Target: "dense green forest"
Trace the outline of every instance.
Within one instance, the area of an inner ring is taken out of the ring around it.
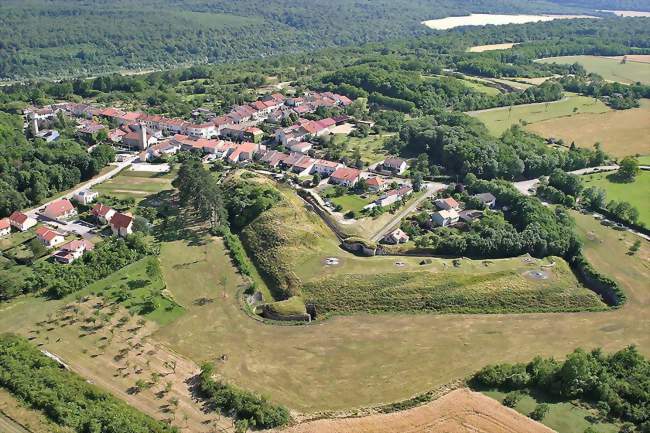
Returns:
[[[71,138],[65,138],[53,143],[47,143],[41,139],[27,139],[23,132],[23,119],[17,115],[0,112],[0,217],[7,216],[17,209],[21,209],[41,202],[52,194],[69,189],[99,173],[102,168],[114,159],[114,152],[111,147],[103,145],[98,146],[89,153],[83,144]]]
[[[89,0],[82,2],[70,0],[7,0],[0,3],[0,78],[19,78],[41,76],[55,77],[103,73],[123,69],[162,68],[190,63],[222,62],[337,46],[355,45],[436,33],[420,23],[424,20],[472,13],[598,13],[586,4],[572,6],[560,1],[483,0],[376,0],[369,2],[335,0],[319,4],[306,0],[207,1],[203,0],[149,0],[138,2],[137,6],[127,0]]]
[[[634,425],[621,428],[620,432],[650,432],[650,361],[646,358],[634,347],[629,347],[612,354],[605,354],[599,349],[589,352],[579,349],[568,355],[565,361],[539,357],[526,364],[502,364],[485,367],[472,378],[473,385],[483,388],[496,388],[515,393],[523,391],[537,392],[547,396],[550,401],[578,401],[592,405],[603,418],[619,420]]]

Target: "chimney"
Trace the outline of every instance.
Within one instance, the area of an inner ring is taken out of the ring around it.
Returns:
[[[35,116],[31,118],[31,122],[32,130],[34,135],[38,134],[39,130],[38,123],[38,121]]]
[[[148,146],[147,139],[146,126],[142,123],[140,123],[140,146],[141,150],[145,150]]]

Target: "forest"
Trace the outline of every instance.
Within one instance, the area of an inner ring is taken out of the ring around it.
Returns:
[[[102,1],[42,0],[8,0],[0,3],[0,13],[3,17],[0,29],[0,77],[7,79],[22,79],[32,77],[84,76],[126,70],[159,69],[201,63],[220,63],[337,46],[357,46],[371,42],[379,42],[438,33],[420,24],[424,20],[472,13],[587,13],[605,16],[587,5],[572,5],[559,1],[538,0],[534,1],[502,0],[487,2],[476,0],[376,0],[372,2],[356,2],[348,0],[335,0],[317,6],[307,0],[238,1],[172,0],[149,0],[140,2],[134,11],[133,3],[125,0]],[[611,0],[603,3],[618,3]]]
[[[114,160],[114,152],[111,147],[102,145],[96,147],[92,152],[88,153],[84,145],[73,139],[65,138],[52,143],[47,143],[41,139],[27,139],[23,132],[23,119],[19,116],[0,112],[0,217],[8,216],[15,210],[38,204],[54,193],[69,189],[99,173],[102,168]]]
[[[471,383],[480,388],[489,388],[515,392],[523,390],[542,392],[550,397],[565,401],[575,400],[589,404],[597,409],[600,415],[631,424],[633,428],[620,429],[624,431],[645,433],[650,432],[650,361],[641,354],[635,347],[631,346],[609,355],[598,349],[589,352],[579,349],[568,355],[564,361],[539,357],[526,364],[503,364],[487,366],[474,375]]]

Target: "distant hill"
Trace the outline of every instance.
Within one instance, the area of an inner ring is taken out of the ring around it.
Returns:
[[[420,21],[452,15],[464,15],[471,12],[496,13],[567,13],[586,12],[584,7],[565,6],[558,0],[370,0],[364,1],[346,0],[144,0],[136,2],[124,0],[3,0],[0,5],[0,78],[57,77],[87,75],[117,71],[167,67],[189,63],[222,62],[336,46],[352,45],[398,38],[431,32]]]

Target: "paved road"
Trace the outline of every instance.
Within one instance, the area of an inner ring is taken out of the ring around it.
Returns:
[[[527,195],[534,195],[529,189],[534,189],[540,181],[540,177],[535,179],[527,180],[519,182],[513,182],[513,184],[522,194]],[[571,171],[569,173],[578,175],[582,175],[600,172],[613,171],[618,169],[620,167],[617,165],[609,165],[605,166],[593,167]]]
[[[425,193],[411,204],[395,214],[392,219],[376,232],[371,238],[372,241],[378,241],[384,237],[387,233],[395,227],[399,226],[402,219],[417,209],[417,206],[424,200],[431,197],[433,195],[438,191],[447,187],[448,185],[442,183],[428,182],[423,185],[427,187]]]
[[[34,208],[24,211],[29,216],[36,219],[38,215],[38,210],[61,198],[72,198],[73,195],[82,190],[88,189],[113,177],[125,168],[131,165],[138,156],[134,155],[128,159],[115,165],[113,169],[106,173],[89,180],[67,193],[56,197],[49,201]]]

